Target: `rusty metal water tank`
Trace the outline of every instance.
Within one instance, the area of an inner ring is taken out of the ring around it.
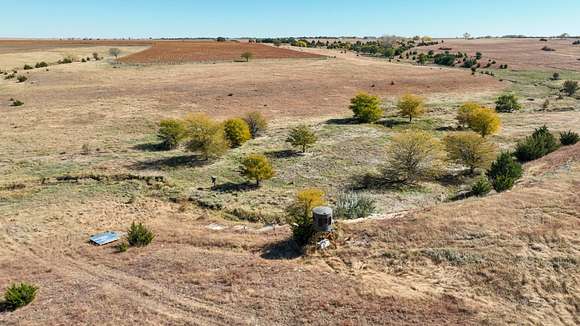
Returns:
[[[333,212],[331,208],[325,206],[321,206],[313,209],[313,223],[316,230],[320,232],[332,232],[333,216]]]

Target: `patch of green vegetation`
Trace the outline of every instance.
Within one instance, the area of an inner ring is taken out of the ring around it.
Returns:
[[[543,98],[552,95],[558,95],[564,80],[580,80],[580,73],[573,71],[563,71],[565,70],[553,71],[527,70],[517,71],[507,69],[493,70],[497,79],[512,82],[508,89],[509,91],[514,92],[523,97],[530,98]],[[554,71],[560,73],[560,80],[553,80]]]

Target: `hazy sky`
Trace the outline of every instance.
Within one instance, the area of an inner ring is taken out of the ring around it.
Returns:
[[[565,32],[580,36],[580,0],[400,0],[288,0],[284,1],[248,0],[244,1],[222,0],[157,0],[0,0],[2,16],[0,20],[0,37],[99,37],[104,38],[127,37],[241,37],[341,35],[376,36],[387,34],[395,34],[404,36],[427,35],[438,37],[455,37],[467,32],[475,36],[515,34],[538,35],[558,35]]]

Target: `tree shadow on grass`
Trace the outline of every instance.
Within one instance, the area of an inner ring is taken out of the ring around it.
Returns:
[[[391,129],[397,126],[404,125],[408,125],[411,123],[410,122],[406,120],[392,119],[383,119],[385,120],[381,120],[378,122],[377,123],[382,125],[388,128],[392,128]]]
[[[354,176],[348,186],[349,190],[355,191],[360,190],[399,190],[410,186],[400,181],[392,179],[384,175],[368,173],[362,175]]]
[[[144,143],[142,144],[138,144],[134,146],[133,145],[133,149],[140,151],[149,152],[153,152],[168,151],[162,143]]]
[[[283,150],[273,151],[265,153],[265,154],[268,158],[275,159],[284,159],[301,156],[301,153],[298,152],[294,150],[292,150],[286,149],[288,150]]]
[[[331,125],[352,125],[359,124],[359,122],[356,118],[350,117],[348,118],[338,118],[330,119],[326,121],[326,124]]]
[[[237,183],[227,182],[228,183],[221,184],[211,188],[211,190],[224,193],[228,193],[241,192],[250,191],[258,189],[258,186],[254,183],[245,182],[241,183]]]
[[[134,163],[133,168],[140,170],[157,170],[165,168],[190,167],[201,167],[211,163],[211,161],[203,158],[199,155],[181,155],[172,157],[157,159]]]
[[[269,245],[264,248],[261,255],[262,258],[270,260],[283,260],[294,259],[299,258],[302,254],[301,248],[299,247],[293,239],[287,239]]]

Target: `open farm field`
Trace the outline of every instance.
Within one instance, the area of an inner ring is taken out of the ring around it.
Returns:
[[[466,52],[469,56],[474,56],[477,51],[483,54],[482,61],[495,60],[497,65],[506,64],[512,69],[523,70],[530,69],[550,71],[551,70],[567,70],[580,71],[580,45],[572,45],[578,39],[549,39],[545,42],[537,38],[513,39],[502,39],[444,39],[444,43],[432,46],[418,48],[419,51],[424,52],[431,50],[438,52],[442,52],[439,48],[450,48],[449,52],[453,53],[462,52]],[[556,51],[545,51],[541,49],[545,46]]]
[[[254,59],[271,59],[324,58],[321,56],[314,54],[269,46],[262,44],[235,42],[230,41],[226,42],[203,42],[181,41],[164,41],[162,42],[156,42],[147,50],[122,58],[120,62],[129,63],[150,64],[167,63],[171,64],[193,62],[230,61],[243,60],[241,55],[248,52],[252,53]]]
[[[230,42],[185,41],[0,41],[0,69],[18,69],[12,78],[0,77],[0,291],[23,281],[39,286],[35,299],[26,306],[13,310],[0,297],[0,325],[81,325],[108,324],[177,325],[579,325],[580,268],[580,143],[561,145],[560,133],[580,131],[580,96],[564,92],[566,81],[580,81],[573,45],[550,39],[557,52],[535,54],[539,40],[444,40],[454,51],[483,52],[483,60],[493,58],[509,65],[509,69],[488,68],[493,74],[472,73],[469,69],[366,56],[349,51]],[[487,174],[500,151],[513,151],[521,141],[545,125],[557,144],[541,157],[522,163],[521,175],[507,188],[474,195],[473,185],[484,179],[491,188]],[[345,196],[359,196],[371,203],[361,216],[336,215],[334,234],[314,233],[306,244],[299,243],[295,230],[302,210],[310,222],[309,209],[293,209],[304,189],[325,194],[319,203],[345,210]],[[412,181],[391,179],[392,159],[400,153],[391,149],[406,135],[420,135],[409,151],[437,152],[438,171]],[[467,134],[490,147],[494,158],[471,171],[451,157],[447,137]],[[246,116],[255,111],[268,122],[261,132],[236,145],[225,135],[234,118]],[[476,102],[475,112],[487,112],[500,124],[482,136],[472,125],[463,126],[456,116],[465,102]],[[262,155],[274,172],[259,182],[241,174],[243,161],[255,154]],[[353,116],[352,99],[363,91],[375,105],[376,119],[368,122]],[[143,223],[154,235],[149,246],[130,245],[128,231],[133,222]],[[106,231],[121,232],[121,240],[101,247],[88,242],[91,235]],[[168,148],[161,132],[162,120],[170,121],[183,138]],[[415,94],[422,105],[411,119],[400,111],[407,94]],[[199,143],[228,147],[211,158],[195,147],[196,132],[205,132]],[[305,130],[313,136],[304,151],[289,140],[296,130]],[[511,111],[494,110],[499,96],[511,93],[518,108]],[[239,61],[242,52],[255,54],[248,62]],[[329,247],[320,247],[320,236],[329,238]],[[22,69],[44,60],[46,67]],[[108,50],[113,47],[120,50],[119,60]],[[85,60],[97,51],[99,60]],[[522,61],[510,54],[523,52]],[[56,63],[70,57],[71,63]]]

